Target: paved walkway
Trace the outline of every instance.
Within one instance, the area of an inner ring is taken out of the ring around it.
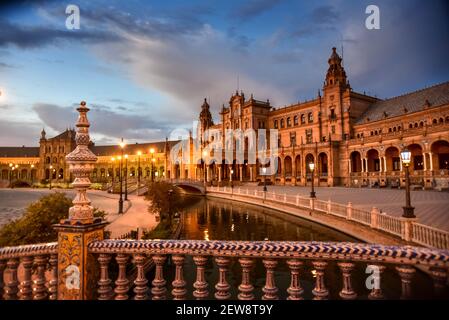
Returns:
[[[107,213],[106,220],[111,223],[105,229],[111,232],[111,237],[117,237],[137,228],[146,229],[153,229],[157,224],[154,215],[148,212],[148,202],[143,199],[145,198],[134,195],[127,196],[130,201],[124,201],[124,208],[125,214],[118,215],[118,203],[119,195],[107,193],[103,191],[93,190],[88,190],[88,194],[93,206]],[[50,190],[46,189],[0,189],[0,226],[6,223],[10,220],[20,217],[28,205],[43,196],[53,192],[65,192],[69,197],[73,198],[76,192],[72,189],[65,190],[57,189]]]
[[[321,200],[330,200],[334,202],[345,204],[352,202],[354,207],[366,210],[371,210],[373,206],[378,208],[389,215],[398,217],[402,215],[405,202],[405,191],[394,189],[360,188],[330,187],[319,187],[315,189],[317,198]],[[412,204],[415,208],[415,214],[418,218],[418,222],[434,227],[449,231],[449,193],[445,192],[431,191],[411,191],[411,200]],[[267,186],[268,192],[285,193],[289,195],[298,195],[308,197],[310,194],[310,187],[290,186]],[[262,186],[242,186],[241,188],[255,189],[262,190]]]

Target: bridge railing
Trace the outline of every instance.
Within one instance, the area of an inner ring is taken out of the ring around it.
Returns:
[[[422,245],[442,249],[449,249],[449,232],[421,224],[412,219],[390,216],[384,213],[380,213],[378,209],[374,207],[371,211],[354,208],[350,202],[346,205],[343,204],[295,195],[288,195],[284,193],[267,192],[259,191],[250,191],[247,189],[224,187],[208,187],[208,192],[218,193],[237,196],[252,199],[259,199],[263,201],[275,204],[288,205],[306,210],[313,210],[342,218],[359,223],[374,229],[383,231],[392,235],[400,237],[404,240],[413,242]]]
[[[382,288],[382,274],[385,269],[385,264],[392,265],[400,281],[402,290],[401,298],[412,298],[412,282],[415,271],[414,264],[429,268],[435,289],[438,293],[445,285],[449,263],[449,253],[445,251],[420,247],[403,247],[348,243],[276,241],[213,241],[191,240],[107,240],[90,243],[88,250],[97,257],[101,271],[101,276],[98,282],[98,299],[104,300],[149,299],[160,300],[170,298],[178,300],[192,296],[197,299],[209,299],[213,297],[220,300],[230,299],[232,291],[238,291],[237,298],[243,300],[261,299],[272,300],[285,295],[278,287],[275,281],[277,269],[285,263],[290,273],[290,285],[286,291],[290,300],[302,299],[305,289],[300,284],[306,276],[303,271],[304,267],[312,267],[315,283],[312,292],[314,299],[327,299],[330,291],[338,290],[341,299],[355,299],[358,295],[353,286],[353,271],[362,263],[377,271],[379,285],[367,292],[368,299],[380,299],[385,298]],[[326,286],[330,262],[336,262],[343,279],[337,288]],[[254,276],[254,267],[259,259],[265,268],[264,285],[259,292],[251,281]],[[196,279],[189,284],[185,277],[187,257],[192,257]],[[150,283],[143,271],[143,265],[151,258],[155,264],[154,277]],[[132,282],[126,277],[126,267],[127,263],[133,263],[138,270],[136,279]],[[234,272],[237,268],[241,270],[240,284],[232,288],[229,272]],[[215,283],[207,280],[213,275],[205,270],[213,266],[212,261],[218,268],[218,279]],[[118,265],[118,274],[116,279],[110,279],[111,263],[114,259]],[[166,263],[170,260],[174,266],[173,275],[167,273]],[[168,279],[173,279],[170,284]]]
[[[58,278],[57,274],[58,258],[58,244],[56,243],[49,243],[0,248],[0,299],[11,300],[46,300],[44,299],[56,300],[57,296]]]

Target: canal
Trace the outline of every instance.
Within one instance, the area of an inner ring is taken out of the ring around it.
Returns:
[[[213,240],[266,240],[313,241],[359,242],[360,241],[331,228],[277,211],[249,204],[215,198],[209,198],[199,197],[184,209],[183,229],[181,235],[181,239]],[[382,279],[382,288],[387,299],[399,299],[401,291],[400,279],[393,266],[387,266]],[[326,274],[326,285],[330,292],[330,299],[338,299],[342,284],[341,272],[335,262],[329,262]],[[369,275],[366,271],[366,264],[359,263],[353,273],[353,286],[358,295],[358,299],[366,299],[370,291],[364,283]],[[306,261],[300,274],[301,284],[304,290],[303,298],[308,299],[313,299],[312,290],[315,283],[315,271],[310,261]],[[413,284],[414,298],[432,298],[432,281],[423,273],[417,272]],[[290,275],[288,267],[284,261],[280,260],[275,275],[276,285],[279,289],[279,298],[284,299],[288,296],[287,292],[290,282]],[[263,294],[262,289],[265,283],[265,269],[261,260],[257,259],[256,265],[251,274],[251,281],[254,286],[254,292],[256,299],[260,299]],[[236,299],[241,278],[241,266],[235,258],[231,264],[228,274],[227,279],[231,286],[232,299]],[[193,285],[195,281],[196,270],[192,258],[188,257],[186,261],[184,274],[189,294],[188,298],[192,299]],[[209,298],[213,299],[214,287],[218,279],[218,269],[214,261],[210,258],[206,271],[206,279],[209,284]],[[173,281],[174,267],[169,260],[164,273],[168,284]],[[148,276],[150,280],[155,276],[152,270]]]

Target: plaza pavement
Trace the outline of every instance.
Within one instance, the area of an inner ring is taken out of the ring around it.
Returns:
[[[330,200],[334,202],[345,204],[349,202],[353,202],[353,207],[370,211],[372,207],[376,207],[389,215],[399,217],[402,215],[405,202],[405,191],[396,189],[360,188],[330,187],[315,187],[317,199],[322,200]],[[444,230],[449,231],[449,192],[427,191],[411,191],[411,202],[415,209],[415,214],[418,218],[418,222],[424,224]],[[298,195],[309,198],[311,187],[289,186],[267,186],[268,192],[272,192],[290,195]],[[263,186],[243,185],[240,189],[262,190]]]

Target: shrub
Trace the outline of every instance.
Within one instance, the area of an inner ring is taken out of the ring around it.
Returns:
[[[148,191],[146,195],[147,200],[152,201],[148,211],[155,213],[160,213],[162,223],[166,219],[170,225],[171,224],[172,218],[173,213],[181,209],[183,205],[184,198],[180,192],[179,188],[167,182],[163,181],[156,182],[150,182],[148,185]]]
[[[56,192],[49,195],[44,196],[37,201],[28,206],[23,216],[3,226],[0,230],[0,247],[5,246],[11,246],[47,242],[57,241],[57,231],[53,229],[53,224],[59,223],[63,219],[67,219],[69,209],[72,205],[72,199],[68,198],[65,193]],[[103,217],[107,214],[99,209],[94,209],[94,215],[97,217]]]

